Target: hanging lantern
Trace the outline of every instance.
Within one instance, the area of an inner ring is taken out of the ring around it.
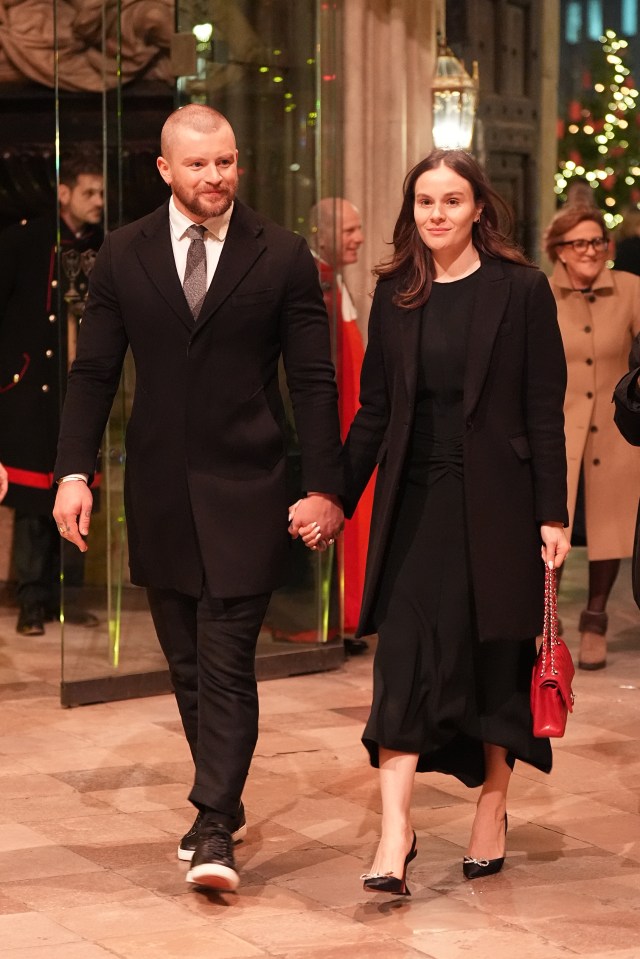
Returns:
[[[478,72],[477,61],[473,65],[473,77],[468,74],[462,62],[456,58],[445,42],[440,42],[435,74],[432,84],[433,114],[433,139],[435,147],[442,149],[469,149],[471,145],[478,95]]]

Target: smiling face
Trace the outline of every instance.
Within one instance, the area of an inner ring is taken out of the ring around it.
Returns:
[[[341,204],[341,212],[337,220],[338,231],[336,257],[339,266],[357,263],[359,250],[364,240],[361,217],[357,209],[344,199]]]
[[[441,163],[438,167],[424,172],[416,180],[414,192],[414,219],[421,238],[437,260],[440,254],[456,257],[463,253],[472,243],[472,228],[482,209],[482,204],[475,201],[471,184],[452,169]]]
[[[603,268],[608,255],[608,241],[602,245],[603,233],[601,225],[592,220],[583,220],[574,227],[566,232],[561,238],[560,244],[556,247],[560,261],[564,264],[573,287],[577,289],[589,288]],[[570,243],[575,240],[587,241],[585,250],[578,250]],[[601,249],[594,249],[594,239]]]
[[[221,215],[229,209],[236,195],[238,182],[237,152],[234,134],[230,124],[223,122],[215,129],[208,132],[202,132],[185,124],[177,125],[163,147],[165,155],[158,158],[157,164],[161,176],[171,188],[176,206],[182,212],[196,222],[202,222],[208,218]]]

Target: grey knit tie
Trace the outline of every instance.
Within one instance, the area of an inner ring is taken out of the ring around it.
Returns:
[[[206,228],[201,225],[191,225],[184,234],[191,240],[187,254],[186,266],[183,284],[184,293],[193,316],[196,321],[200,311],[207,291],[206,280],[206,251],[204,239]]]

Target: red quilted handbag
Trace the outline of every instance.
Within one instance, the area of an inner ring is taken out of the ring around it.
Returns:
[[[557,633],[557,590],[555,569],[549,569],[545,564],[545,597],[544,620],[542,642],[533,668],[530,701],[533,720],[533,735],[540,738],[553,737],[562,737],[565,731],[568,713],[573,711],[574,697],[571,686],[575,671],[571,655],[567,646]]]

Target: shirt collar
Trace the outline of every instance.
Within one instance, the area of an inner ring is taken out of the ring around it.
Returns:
[[[567,271],[564,265],[560,260],[557,260],[553,267],[552,279],[556,286],[564,290],[576,293],[576,289],[573,287]],[[614,285],[612,271],[605,265],[592,284],[591,289],[592,293],[605,292],[609,292]]]
[[[202,224],[213,237],[221,242],[225,240],[233,210],[233,202],[228,210],[220,216],[207,218]],[[185,215],[176,207],[173,196],[169,200],[169,217],[171,229],[176,239],[181,240],[189,227],[194,225],[194,221]]]

